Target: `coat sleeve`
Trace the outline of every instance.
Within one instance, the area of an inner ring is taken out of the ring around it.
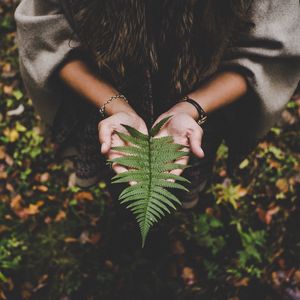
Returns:
[[[17,27],[17,42],[19,50],[19,62],[21,74],[26,88],[38,112],[46,123],[51,124],[60,102],[57,84],[52,76],[56,69],[68,56],[73,50],[80,48],[80,43],[69,24],[62,10],[59,0],[22,0],[16,10],[14,15]]]
[[[251,101],[257,106],[250,118],[250,122],[256,123],[257,131],[248,134],[255,134],[258,138],[263,136],[279,117],[280,113],[294,93],[300,78],[300,7],[299,0],[253,0],[251,8],[252,19],[254,26],[248,34],[237,42],[232,46],[227,57],[222,61],[221,66],[226,69],[236,69],[243,73],[247,79],[252,95]]]

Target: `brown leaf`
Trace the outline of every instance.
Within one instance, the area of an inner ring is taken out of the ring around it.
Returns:
[[[3,91],[5,94],[12,95],[13,91],[13,87],[11,86],[6,85],[3,87]]]
[[[36,204],[30,204],[29,207],[25,208],[26,211],[28,215],[34,215],[38,213],[39,213],[39,206]]]
[[[14,188],[12,184],[10,183],[6,183],[6,190],[12,193],[13,191],[14,193]]]
[[[281,192],[286,193],[289,191],[289,185],[287,180],[283,178],[282,179],[278,179],[276,182],[276,186]]]
[[[14,163],[14,161],[12,157],[7,154],[6,153],[5,160],[6,164],[10,166],[12,166]]]
[[[57,198],[53,195],[47,195],[47,199],[50,201],[55,201],[56,199]]]
[[[48,182],[50,179],[50,173],[46,172],[42,174],[41,174],[40,178],[40,182]]]
[[[225,169],[221,169],[219,173],[219,176],[222,177],[226,177],[227,175],[227,171]]]
[[[8,176],[7,172],[3,171],[0,171],[0,180],[4,180],[8,178]]]
[[[242,187],[243,186],[238,185],[236,188],[237,188],[237,192],[239,196],[239,197],[243,197],[248,194],[246,193],[248,192],[247,189]]]
[[[0,149],[0,160],[4,160],[6,155],[5,147],[3,146],[1,146]]]
[[[269,167],[276,169],[280,169],[282,167],[280,163],[274,160],[270,159],[267,160],[269,165],[271,166]]]
[[[9,63],[5,63],[2,68],[2,72],[4,73],[8,73],[11,72],[12,68],[11,64]]]
[[[4,293],[5,292],[0,289],[0,300],[8,300]]]
[[[35,204],[30,204],[29,206],[25,208],[21,208],[20,210],[15,211],[15,212],[19,218],[23,219],[27,219],[29,216],[38,214],[39,212],[39,206]]]
[[[20,196],[19,194],[17,195],[11,200],[10,205],[10,206],[13,211],[17,211],[21,209],[22,209],[22,204],[21,206],[22,200],[21,194]]]
[[[5,128],[3,132],[4,135],[8,138],[9,142],[13,143],[18,140],[19,136],[19,132],[15,129]]]
[[[94,199],[93,194],[90,192],[89,192],[84,191],[80,192],[76,194],[75,195],[75,199],[78,201],[86,200],[89,201],[93,201]]]
[[[73,237],[66,237],[64,240],[65,243],[77,243],[78,241],[78,239]]]
[[[267,211],[265,215],[265,222],[268,226],[271,223],[273,215],[277,214],[279,212],[280,208],[277,206],[276,206],[272,208]]]
[[[195,277],[194,270],[192,268],[188,267],[184,267],[182,271],[181,277],[186,285],[190,286],[194,284],[195,284],[196,280],[196,275]]]
[[[291,114],[288,110],[284,110],[281,115],[282,120],[285,124],[292,125],[296,123],[297,122],[297,118]]]
[[[279,212],[280,208],[277,206],[271,208],[266,211],[260,207],[258,207],[257,206],[256,211],[258,214],[259,219],[263,222],[268,225],[270,225],[272,220],[273,216]]]
[[[66,219],[66,212],[62,210],[60,210],[56,216],[54,220],[55,222],[59,222],[65,219]]]
[[[246,278],[243,278],[234,283],[234,286],[237,287],[246,287],[249,285],[250,279],[248,277],[244,277]]]
[[[296,270],[298,271],[295,271],[293,278],[294,282],[298,285],[300,284],[300,270]]]
[[[106,268],[107,267],[109,269],[113,269],[114,265],[112,261],[110,260],[105,260],[104,264]]]
[[[34,189],[39,191],[42,192],[47,192],[48,191],[48,187],[44,185],[38,185],[40,186],[35,186]]]

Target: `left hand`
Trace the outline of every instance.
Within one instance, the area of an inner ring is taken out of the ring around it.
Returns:
[[[171,119],[165,124],[156,136],[156,137],[169,136],[173,137],[174,142],[186,146],[181,150],[191,152],[200,158],[204,158],[204,153],[201,147],[201,142],[203,134],[203,130],[197,123],[194,118],[198,117],[197,116],[197,111],[188,103],[180,102],[174,106],[169,110],[158,117],[158,119],[154,122],[153,126],[166,117],[172,115]],[[176,163],[187,165],[190,156],[184,156],[180,158],[174,163]],[[183,171],[182,169],[177,169],[170,172],[179,176]]]

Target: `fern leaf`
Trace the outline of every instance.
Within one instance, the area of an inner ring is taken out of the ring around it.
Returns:
[[[136,138],[140,139],[144,141],[148,141],[148,135],[146,135],[140,132],[134,128],[130,126],[123,124],[121,124],[122,126],[126,128],[126,129],[130,134],[132,136]]]
[[[176,163],[176,160],[190,153],[182,150],[185,146],[174,143],[173,138],[170,136],[155,138],[155,136],[164,125],[171,117],[167,117],[162,120],[151,129],[149,135],[145,135],[134,128],[123,124],[124,127],[130,135],[124,133],[116,132],[122,140],[132,145],[127,146],[115,147],[111,148],[124,154],[123,156],[111,159],[110,163],[116,163],[129,168],[129,171],[115,175],[112,179],[112,183],[124,183],[134,181],[138,184],[126,187],[119,196],[120,203],[125,205],[132,212],[135,217],[140,229],[143,248],[148,234],[151,227],[167,214],[176,209],[176,205],[181,205],[180,200],[168,190],[171,189],[179,189],[189,191],[182,183],[190,183],[184,177],[168,173],[175,169],[186,169],[188,166]]]
[[[154,126],[150,131],[150,136],[153,137],[158,133],[163,126],[172,116],[169,116],[163,119]]]

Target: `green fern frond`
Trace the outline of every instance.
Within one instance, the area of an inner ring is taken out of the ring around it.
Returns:
[[[136,184],[125,188],[119,196],[120,203],[125,205],[134,215],[138,223],[140,229],[142,240],[142,247],[144,247],[147,235],[151,227],[163,217],[166,213],[170,214],[172,210],[176,209],[176,204],[182,205],[178,198],[169,191],[169,189],[179,189],[189,191],[182,183],[191,183],[185,178],[168,172],[175,169],[184,169],[189,166],[176,163],[174,161],[190,153],[182,150],[184,146],[173,142],[173,138],[170,136],[155,138],[155,136],[170,117],[167,117],[154,126],[148,135],[143,134],[134,128],[127,125],[122,125],[128,131],[129,135],[121,132],[117,132],[118,136],[123,140],[130,143],[130,146],[113,147],[112,149],[125,155],[109,160],[109,163],[116,163],[131,169],[127,172],[122,173],[115,175],[112,179],[112,183],[117,183],[136,182]]]

